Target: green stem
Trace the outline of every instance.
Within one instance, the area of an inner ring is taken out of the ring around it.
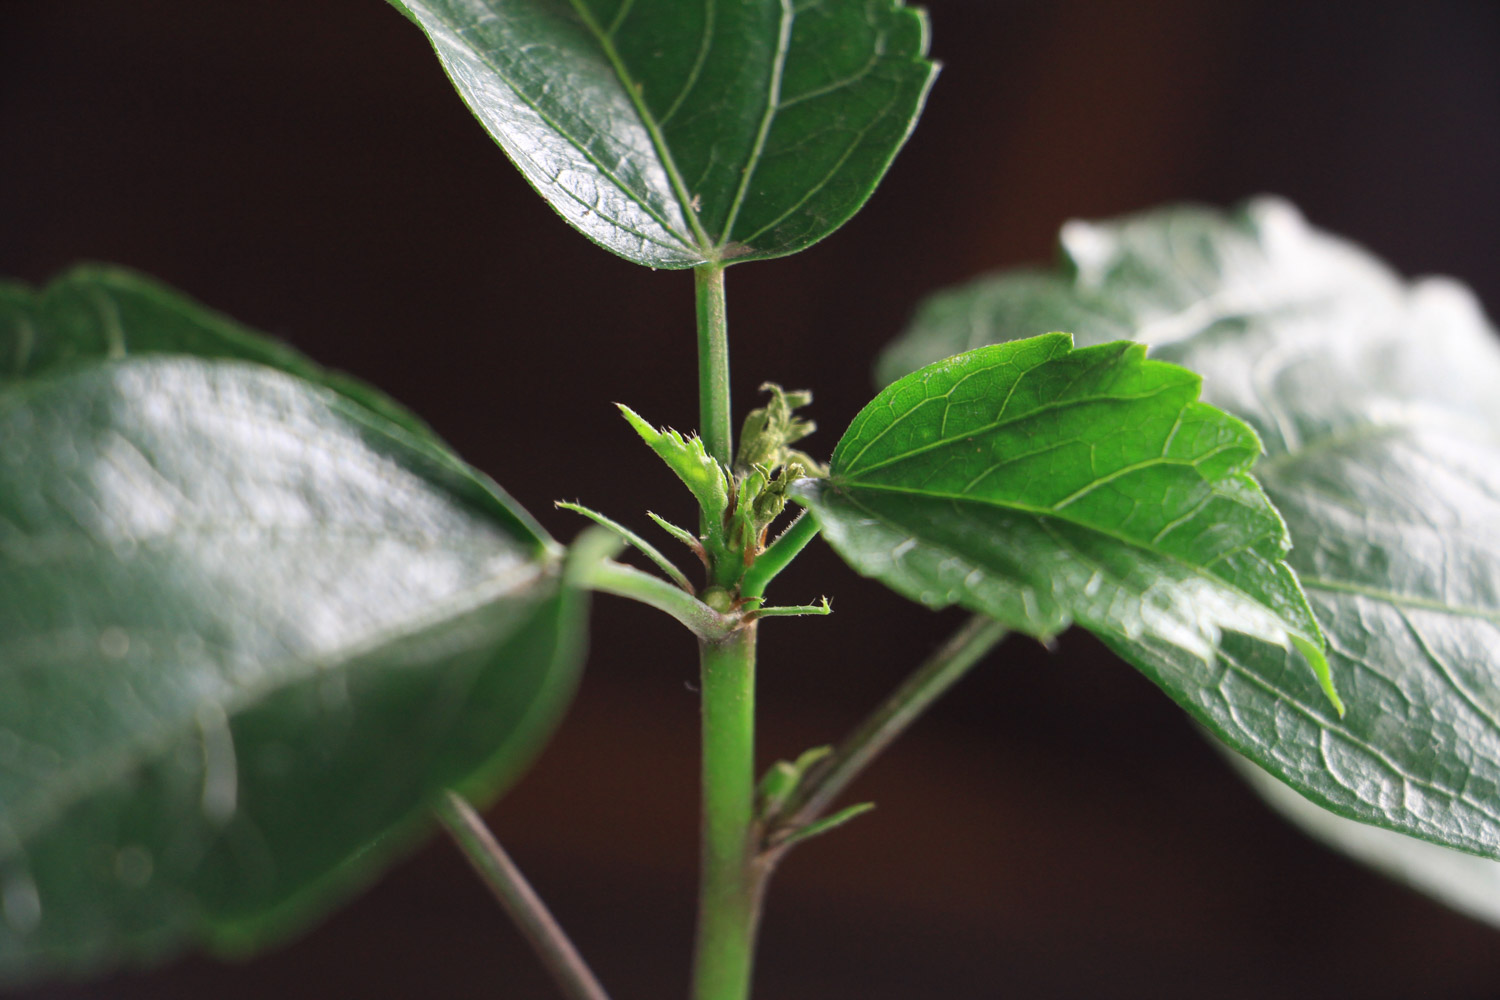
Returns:
[[[760,877],[752,870],[755,778],[754,763],[754,680],[756,627],[751,623],[718,642],[700,642],[702,714],[702,845],[698,923],[693,1000],[748,1000],[755,933],[758,918]]]
[[[592,590],[628,598],[661,610],[676,619],[705,641],[723,640],[738,625],[737,619],[720,613],[687,592],[661,578],[626,565],[606,559],[595,563],[574,578],[581,584]]]
[[[903,682],[832,754],[814,766],[772,826],[795,829],[815,821],[861,771],[935,701],[950,688],[1007,634],[1004,626],[984,616],[975,616]]]
[[[547,908],[468,802],[454,792],[447,791],[437,806],[438,815],[471,864],[525,936],[565,995],[572,1000],[608,1000],[607,995]]]
[[[554,505],[559,508],[569,510],[585,516],[635,548],[658,566],[681,589],[690,595],[696,592],[692,584],[682,572],[656,548],[639,535],[605,515],[576,503],[557,501]]]
[[[730,398],[728,337],[725,295],[724,267],[717,264],[704,264],[694,269],[697,312],[699,369],[700,433],[709,455],[729,469],[733,460],[733,436]]]
[[[819,527],[809,512],[804,510],[782,534],[756,558],[755,562],[746,572],[741,583],[740,596],[747,598],[763,596],[766,588],[774,577],[786,568],[819,531]]]

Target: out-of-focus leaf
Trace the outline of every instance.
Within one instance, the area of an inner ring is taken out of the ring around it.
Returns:
[[[36,299],[15,285],[0,291],[0,340],[11,363],[0,389],[0,982],[153,960],[196,943],[242,951],[313,920],[411,843],[443,788],[490,796],[516,775],[557,720],[577,677],[581,599],[562,582],[557,548],[511,500],[411,421],[392,422],[340,379],[337,391],[304,375],[302,359],[134,278],[80,273]]]
[[[1310,227],[1286,203],[1262,199],[1231,215],[1198,208],[1167,209],[1104,224],[1070,223],[1062,232],[1064,263],[1059,273],[1000,275],[934,298],[881,361],[886,378],[959,348],[1022,337],[1065,324],[1086,344],[1132,335],[1150,345],[1154,357],[1184,365],[1204,375],[1204,399],[1243,418],[1257,429],[1269,452],[1254,471],[1286,520],[1294,546],[1289,556],[1328,639],[1333,675],[1349,711],[1339,720],[1296,660],[1265,644],[1226,643],[1219,685],[1203,688],[1189,710],[1233,747],[1334,813],[1500,859],[1500,353],[1494,330],[1467,289],[1445,279],[1405,282],[1365,251]],[[1170,689],[1202,666],[1167,648],[1113,639],[1112,645]]]

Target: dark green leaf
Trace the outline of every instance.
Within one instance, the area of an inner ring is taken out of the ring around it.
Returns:
[[[655,267],[682,268],[710,262],[776,257],[802,249],[834,231],[863,204],[909,133],[933,77],[924,16],[892,0],[433,0],[390,0],[425,31],[456,88],[487,130],[552,206],[585,235],[629,260]]]
[[[1,292],[0,340],[19,360],[0,389],[0,981],[155,959],[193,943],[240,951],[310,921],[413,841],[442,788],[489,796],[514,777],[558,717],[576,679],[580,599],[560,583],[557,549],[506,496],[432,440],[371,410],[348,394],[293,375],[303,361],[171,299],[155,301],[130,279],[106,296],[115,275],[75,276],[35,303],[13,285]],[[160,307],[182,321],[159,325]]]
[[[1281,521],[1247,471],[1261,447],[1250,427],[1198,401],[1199,377],[1179,367],[1145,360],[1142,346],[1118,342],[1074,351],[1068,334],[1050,334],[1024,341],[981,348],[920,370],[886,388],[856,418],[835,449],[828,480],[804,480],[798,487],[829,541],[853,567],[932,607],[958,604],[993,617],[1013,629],[1046,638],[1075,621],[1102,635],[1170,648],[1195,663],[1202,684],[1219,676],[1217,651],[1226,630],[1254,637],[1296,658],[1300,649],[1337,704],[1326,675],[1321,636],[1295,579],[1282,561],[1288,544]]]
[[[1308,227],[1290,206],[1264,199],[1231,216],[1202,209],[1171,209],[1106,224],[1071,223],[1063,232],[1064,267],[1060,274],[999,276],[938,298],[920,315],[913,331],[886,354],[881,370],[890,375],[961,345],[1022,337],[1067,322],[1085,344],[1130,333],[1151,345],[1153,356],[1188,366],[1205,376],[1204,398],[1248,420],[1261,434],[1269,455],[1255,470],[1286,521],[1294,544],[1290,557],[1328,638],[1334,677],[1349,709],[1340,721],[1295,663],[1276,650],[1251,644],[1226,646],[1223,672],[1204,685],[1200,667],[1163,648],[1118,639],[1114,647],[1144,669],[1228,743],[1320,804],[1340,814],[1472,852],[1500,858],[1500,516],[1500,354],[1492,328],[1467,290],[1442,278],[1407,284],[1364,251]]]
[[[440,444],[424,422],[371,386],[322,367],[286,345],[259,334],[149,278],[114,265],[80,265],[36,293],[22,285],[0,282],[0,389],[17,380],[33,377],[73,364],[129,354],[188,354],[204,358],[241,359],[266,365],[333,388],[414,433]]]

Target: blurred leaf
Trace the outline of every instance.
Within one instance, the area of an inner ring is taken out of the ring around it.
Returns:
[[[154,960],[194,943],[241,951],[313,920],[412,842],[444,787],[486,797],[514,778],[555,722],[575,683],[583,602],[562,584],[557,549],[505,495],[432,439],[365,407],[342,379],[340,392],[296,375],[302,359],[136,280],[100,272],[72,277],[31,303],[16,285],[0,291],[0,356],[18,359],[0,387],[0,981]]]
[[[332,388],[419,436],[441,444],[424,423],[374,387],[323,368],[285,344],[270,339],[190,299],[151,278],[115,265],[92,264],[77,266],[38,292],[19,284],[0,281],[0,389],[17,380],[36,377],[77,363],[130,354],[188,354],[204,358],[239,359],[266,365]]]
[[[866,201],[914,124],[936,69],[926,58],[927,30],[924,15],[893,0],[532,0],[390,0],[425,32],[458,91],[486,129],[557,212],[593,241],[637,263],[669,268],[780,256],[805,248],[840,227]]]
[[[876,808],[874,802],[864,802],[844,808],[827,817],[813,822],[790,833],[784,840],[780,841],[781,845],[789,847],[829,832]]]
[[[1266,198],[1230,215],[1198,208],[1167,209],[1104,224],[1071,223],[1064,229],[1061,273],[1000,275],[934,298],[881,362],[887,377],[961,346],[1008,340],[1067,323],[1083,344],[1133,335],[1150,345],[1154,357],[1182,364],[1204,375],[1204,399],[1244,418],[1259,431],[1269,454],[1254,470],[1287,523],[1294,545],[1289,558],[1328,637],[1330,661],[1349,713],[1335,717],[1294,658],[1261,644],[1226,644],[1221,684],[1201,689],[1187,707],[1225,742],[1336,813],[1486,856],[1500,857],[1500,354],[1493,329],[1466,288],[1439,278],[1408,284],[1363,250],[1307,226],[1291,206]],[[1170,690],[1189,689],[1202,666],[1166,647],[1116,638],[1110,644]]]
[[[1338,816],[1307,799],[1242,756],[1227,751],[1237,769],[1277,812],[1315,839],[1372,866],[1396,880],[1425,893],[1470,916],[1500,927],[1500,862]]]

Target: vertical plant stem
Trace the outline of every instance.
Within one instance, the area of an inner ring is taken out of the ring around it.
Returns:
[[[751,872],[756,848],[755,819],[754,724],[756,630],[753,622],[719,639],[700,639],[702,718],[702,814],[699,909],[693,985],[693,1000],[748,1000],[759,905],[759,878]],[[720,264],[706,264],[695,269],[699,359],[700,434],[709,455],[729,469],[734,457],[724,270]],[[743,565],[710,565],[710,577],[727,587],[739,580]]]
[[[458,794],[448,790],[439,803],[437,813],[474,868],[528,940],[565,995],[572,1000],[608,1000],[607,995],[550,912],[471,806]]]
[[[709,455],[728,468],[733,460],[733,439],[729,376],[729,360],[724,273],[723,265],[705,263],[694,270],[697,313],[699,369],[700,433]]]
[[[754,761],[754,680],[756,627],[753,623],[716,642],[701,642],[702,750],[702,830],[699,910],[693,1000],[748,1000],[758,908],[758,879],[752,871],[755,782]]]

